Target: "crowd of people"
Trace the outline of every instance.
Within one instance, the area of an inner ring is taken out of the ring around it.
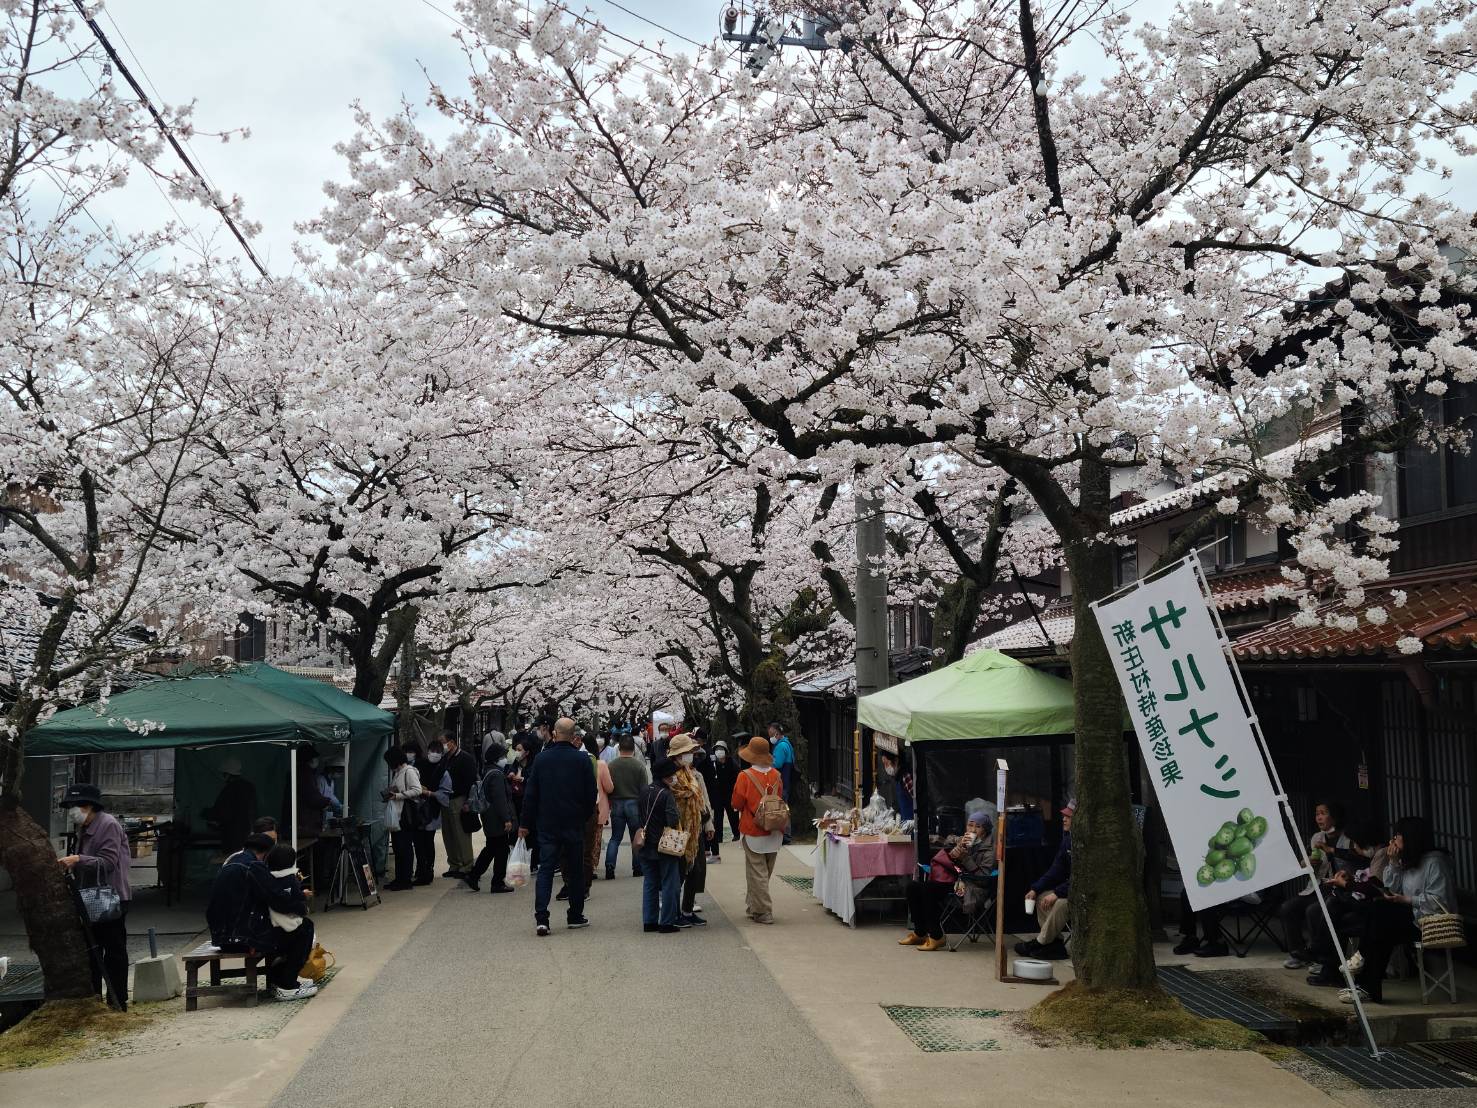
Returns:
[[[768,737],[746,736],[710,741],[699,727],[680,732],[670,724],[660,724],[649,737],[636,730],[590,733],[563,717],[507,739],[497,731],[484,736],[480,769],[452,732],[439,739],[393,746],[385,755],[389,775],[382,796],[394,863],[389,893],[434,882],[436,839],[440,833],[448,866],[442,874],[480,892],[485,876],[490,894],[510,893],[509,854],[522,845],[532,877],[536,935],[551,934],[551,904],[563,901],[567,929],[588,927],[585,908],[597,879],[616,880],[621,843],[630,842],[630,876],[642,879],[643,930],[666,934],[706,926],[698,896],[705,891],[707,866],[721,863],[725,834],[744,851],[748,917],[765,925],[774,921],[768,886],[779,848],[789,840],[788,806],[795,758],[793,744],[779,723],[769,725]],[[471,835],[482,830],[485,844],[473,859]]]

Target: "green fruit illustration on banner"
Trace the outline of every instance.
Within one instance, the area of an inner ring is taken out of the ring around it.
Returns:
[[[1269,822],[1266,817],[1257,815],[1251,808],[1242,808],[1238,814],[1235,822],[1225,821],[1208,840],[1208,850],[1203,863],[1196,872],[1196,882],[1203,887],[1234,878],[1245,880],[1252,878],[1256,871],[1255,849],[1267,833]]]

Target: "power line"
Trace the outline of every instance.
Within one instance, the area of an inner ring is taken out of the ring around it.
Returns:
[[[87,24],[115,67],[123,76],[153,118],[161,133],[169,143],[181,161],[211,198],[214,206],[260,275],[267,279],[270,275],[253,251],[246,238],[223,204],[214,199],[216,190],[209,183],[171,130],[150,97],[124,62],[97,22],[87,12],[82,0],[73,0],[74,6],[83,20]]]
[[[708,45],[697,41],[677,31],[639,13],[614,0],[603,0],[609,5],[649,25],[701,49]]]

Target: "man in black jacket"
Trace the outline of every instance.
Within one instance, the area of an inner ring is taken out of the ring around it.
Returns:
[[[269,910],[291,915],[306,916],[307,908],[305,897],[282,894],[263,861],[274,844],[265,834],[253,833],[246,840],[243,849],[226,860],[213,883],[205,914],[213,946],[230,953],[256,952],[267,956],[266,976],[278,1000],[306,999],[316,993],[316,986],[297,977],[312,950],[315,932],[311,919],[304,918],[296,929],[288,932],[271,925]]]
[[[554,869],[561,864],[567,878],[585,874],[585,826],[596,807],[596,784],[594,768],[577,735],[574,721],[566,717],[556,721],[551,742],[536,758],[526,784],[518,837],[537,836],[539,861],[535,898],[536,932],[540,937],[549,935],[549,903],[552,895]],[[574,929],[589,926],[583,912],[587,884],[581,879],[568,879],[567,927]]]
[[[442,836],[448,862],[448,870],[442,876],[463,879],[472,870],[474,861],[472,835],[462,823],[462,816],[477,778],[476,760],[471,753],[460,748],[456,732],[449,730],[444,733],[445,770],[451,777],[450,803],[442,819]]]

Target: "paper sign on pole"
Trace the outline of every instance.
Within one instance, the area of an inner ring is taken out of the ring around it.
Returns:
[[[1252,719],[1240,696],[1238,682],[1194,567],[1190,562],[1093,608],[1121,686],[1179,863],[1191,907],[1197,911],[1239,898],[1306,872],[1294,852]]]

